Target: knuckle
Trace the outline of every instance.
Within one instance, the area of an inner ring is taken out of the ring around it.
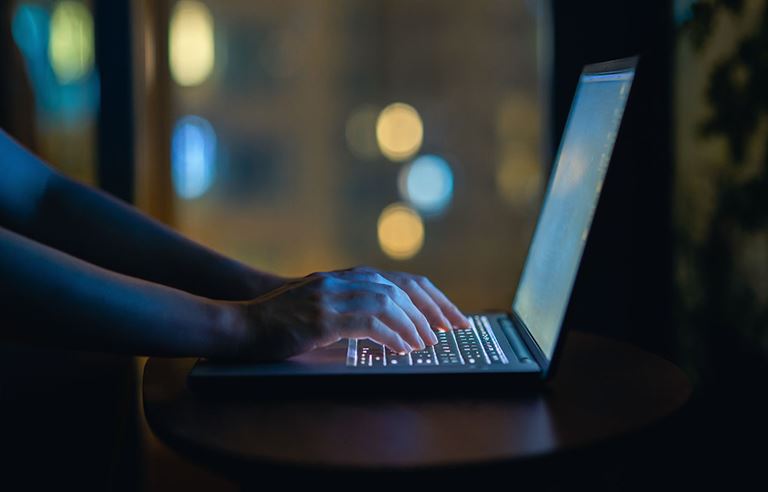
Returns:
[[[384,284],[383,289],[385,293],[388,297],[394,297],[398,295],[398,290],[395,286],[391,285],[385,285]]]
[[[374,299],[377,305],[381,307],[386,307],[390,301],[390,297],[385,294],[380,292],[377,292],[373,294]]]
[[[419,286],[419,280],[413,277],[407,277],[404,282],[406,286],[410,288],[414,288]]]

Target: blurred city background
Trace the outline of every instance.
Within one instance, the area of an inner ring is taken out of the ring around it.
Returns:
[[[486,0],[469,2],[407,1],[302,0],[249,2],[185,0],[176,2],[136,2],[133,12],[144,23],[134,25],[133,65],[136,150],[135,200],[138,205],[197,241],[254,266],[288,276],[364,264],[427,274],[466,310],[509,306],[543,188],[548,166],[543,165],[538,26],[541,8],[535,2]],[[12,20],[13,37],[24,57],[36,103],[36,133],[40,153],[67,174],[96,185],[94,127],[99,105],[100,79],[95,63],[94,20],[88,1],[16,2]],[[169,142],[155,141],[162,134]]]

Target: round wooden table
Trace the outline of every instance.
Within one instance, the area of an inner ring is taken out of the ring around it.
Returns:
[[[446,398],[386,397],[287,399],[219,398],[194,393],[186,388],[186,377],[195,360],[150,358],[145,368],[143,387],[144,409],[149,426],[158,437],[181,454],[244,483],[262,479],[267,472],[293,476],[316,473],[434,472],[536,459],[586,447],[653,427],[680,408],[690,398],[691,386],[685,374],[672,363],[627,344],[574,331],[568,336],[558,372],[546,390],[523,393],[499,386],[500,397],[463,396],[461,387],[452,388]]]

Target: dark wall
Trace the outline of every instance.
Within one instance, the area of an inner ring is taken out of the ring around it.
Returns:
[[[134,202],[134,149],[133,90],[131,42],[131,2],[124,0],[95,0],[93,4],[94,12],[96,63],[101,79],[101,93],[98,120],[98,181],[101,188],[126,202]]]
[[[580,71],[585,64],[640,54],[638,70],[594,221],[566,320],[568,326],[630,341],[667,356],[675,356],[676,332],[672,322],[672,285],[671,192],[672,187],[671,106],[673,37],[671,2],[620,2],[605,0],[593,0],[577,2],[555,0],[551,3],[553,24],[551,110],[553,145],[558,143],[566,120]]]
[[[25,75],[25,69],[23,60],[12,38],[11,23],[12,14],[11,7],[8,3],[0,3],[0,66],[3,70],[0,79],[0,127],[20,142],[29,148],[34,149],[35,143],[34,101],[31,86]]]
[[[693,177],[675,176],[672,155],[678,144],[673,140],[672,122],[676,119],[672,86],[676,71],[674,55],[679,33],[674,27],[671,2],[624,2],[593,0],[578,2],[553,0],[553,65],[552,108],[553,135],[560,137],[581,66],[589,62],[640,54],[640,63],[566,321],[569,326],[633,342],[683,365],[696,379],[693,399],[667,431],[677,433],[674,476],[658,481],[662,489],[674,484],[690,489],[709,486],[719,480],[742,483],[762,481],[763,444],[768,436],[768,422],[763,387],[766,363],[754,356],[760,347],[746,348],[737,335],[747,325],[756,332],[765,328],[765,317],[747,323],[746,307],[729,294],[730,283],[744,283],[734,266],[736,219],[714,214],[711,225],[715,235],[706,240],[695,267],[702,269],[695,290],[711,294],[700,312],[684,312],[673,273],[680,258],[679,229],[686,224],[685,209],[673,214],[673,182]],[[753,73],[754,91],[738,90],[723,93],[723,81],[729,81],[730,60],[721,56],[722,69],[719,79],[707,73],[710,104],[707,112],[724,115],[708,133],[742,142],[750,136],[748,123],[763,109],[766,36],[757,35],[737,52],[736,61]],[[768,178],[734,190],[731,199],[745,210],[746,222],[764,207]],[[702,26],[713,24],[713,5],[730,15],[745,3],[727,0],[701,0],[693,4],[703,19],[693,32],[701,36]],[[719,211],[727,193],[712,195],[713,207]],[[644,453],[660,453],[659,447],[649,447]],[[698,132],[706,127],[698,121]]]

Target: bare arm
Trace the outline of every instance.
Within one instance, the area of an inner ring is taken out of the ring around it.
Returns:
[[[7,230],[0,229],[0,339],[87,350],[160,356],[199,356],[225,358],[273,359],[286,357],[333,343],[343,338],[371,338],[399,352],[421,349],[437,342],[426,318],[415,306],[406,293],[376,273],[348,271],[316,274],[294,281],[251,301],[215,301],[162,285],[126,276],[98,267]]]
[[[238,303],[216,302],[165,286],[122,275],[100,268],[4,229],[0,228],[0,304],[2,311],[3,329],[0,334],[1,339],[88,350],[150,355],[187,356],[224,356],[231,353],[239,318]]]
[[[334,342],[342,338],[372,338],[400,352],[438,342],[430,327],[447,329],[468,323],[458,310],[427,278],[396,272],[381,272],[366,268],[314,274],[290,282],[249,268],[198,245],[107,195],[64,178],[0,131],[0,320],[10,319],[10,325],[0,330],[0,339],[28,340],[51,345],[137,354],[265,358],[285,357]]]
[[[180,289],[197,295],[218,299],[240,300],[253,298],[283,284],[285,279],[256,270],[195,243],[107,194],[75,182],[59,174],[0,130],[0,225],[32,239],[106,269]]]

